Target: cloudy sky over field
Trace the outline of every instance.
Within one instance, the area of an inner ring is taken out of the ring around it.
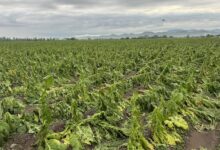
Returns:
[[[140,0],[0,0],[0,36],[27,37],[65,37],[88,34],[97,35],[128,33],[137,33],[147,31],[152,31],[156,32],[174,29],[208,29],[208,30],[220,28],[220,0]]]

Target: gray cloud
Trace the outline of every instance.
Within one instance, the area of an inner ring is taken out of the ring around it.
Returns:
[[[103,0],[40,0],[37,1],[33,0],[0,0],[0,36],[32,37],[32,36],[47,37],[53,36],[56,37],[63,37],[86,34],[110,34],[152,31],[161,31],[173,29],[214,29],[220,27],[220,2],[217,0],[188,0],[184,1],[176,0]],[[164,19],[167,21],[162,21]]]
[[[155,6],[168,5],[174,5],[195,6],[200,6],[214,4],[218,3],[219,5],[219,0],[183,0],[185,1],[179,0],[37,0],[39,1],[33,0],[0,0],[0,5],[9,6],[18,6],[16,7],[23,6],[33,7],[48,8],[56,8],[56,6],[63,5],[71,5],[77,7],[83,8],[100,7],[108,7],[112,6],[117,7],[127,7],[134,8],[143,7],[143,8]]]

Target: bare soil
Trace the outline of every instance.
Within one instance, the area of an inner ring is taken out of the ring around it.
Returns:
[[[55,132],[60,132],[64,131],[65,127],[65,122],[61,120],[58,120],[53,123],[52,124],[50,128],[52,130]]]
[[[215,130],[211,131],[205,131],[201,132],[197,131],[194,129],[190,131],[189,135],[186,140],[186,144],[185,146],[186,150],[200,150],[200,148],[206,148],[208,150],[218,150],[217,148],[220,143],[220,123]]]
[[[135,92],[140,93],[138,94],[143,94],[146,89],[144,86],[140,85],[141,86],[137,86],[132,89],[128,90],[124,95],[124,99],[128,100],[132,97]]]
[[[35,135],[31,134],[15,134],[10,137],[9,138],[7,142],[4,146],[4,150],[37,150],[37,147],[33,145],[36,143],[36,139]]]
[[[97,111],[96,112],[95,108],[87,110],[84,114],[84,117],[87,118],[94,115]]]

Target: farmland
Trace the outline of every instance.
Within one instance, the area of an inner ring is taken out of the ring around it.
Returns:
[[[36,149],[59,150],[72,149],[76,150],[87,149],[103,150],[108,149],[127,149],[131,150],[140,149],[186,149],[186,136],[193,128],[200,131],[207,130],[214,130],[220,119],[220,38],[215,38],[176,38],[172,39],[144,39],[122,40],[86,40],[64,41],[0,41],[0,146],[4,149]]]

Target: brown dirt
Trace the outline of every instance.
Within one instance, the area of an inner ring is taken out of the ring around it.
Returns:
[[[52,130],[55,132],[60,132],[64,131],[65,127],[65,122],[60,120],[57,121],[53,123],[52,124],[50,128]]]
[[[76,84],[79,80],[80,76],[78,75],[74,77],[73,77],[69,80],[70,81],[66,83],[68,84]]]
[[[25,108],[25,113],[31,113],[38,112],[38,110],[37,106],[33,105],[27,105]]]
[[[25,96],[23,95],[20,95],[16,96],[16,98],[17,99],[21,101],[25,101]]]
[[[146,88],[142,85],[141,85],[137,87],[135,87],[134,91],[136,91],[141,94],[143,94],[145,92]]]
[[[97,111],[96,112],[95,108],[91,109],[90,109],[86,111],[85,110],[84,117],[85,118],[87,118],[94,115]]]
[[[132,71],[124,75],[124,78],[127,79],[128,79],[136,75],[136,72],[134,71]]]
[[[135,87],[134,88],[127,91],[124,95],[124,99],[128,100],[132,97],[135,92],[140,93],[138,94],[143,94],[145,92],[146,88],[142,85]]]
[[[36,137],[32,134],[15,134],[10,137],[9,138],[6,144],[5,144],[3,149],[6,150],[37,150],[37,146],[36,148],[34,145],[36,141]]]
[[[124,95],[124,99],[128,100],[132,97],[133,93],[132,90],[127,91]]]
[[[206,148],[208,150],[217,150],[217,147],[220,143],[220,123],[215,130],[211,131],[207,131],[199,132],[195,130],[193,130],[189,133],[189,137],[186,140],[186,147],[185,145],[186,150],[190,150],[194,149],[195,150],[199,150],[201,148]]]

